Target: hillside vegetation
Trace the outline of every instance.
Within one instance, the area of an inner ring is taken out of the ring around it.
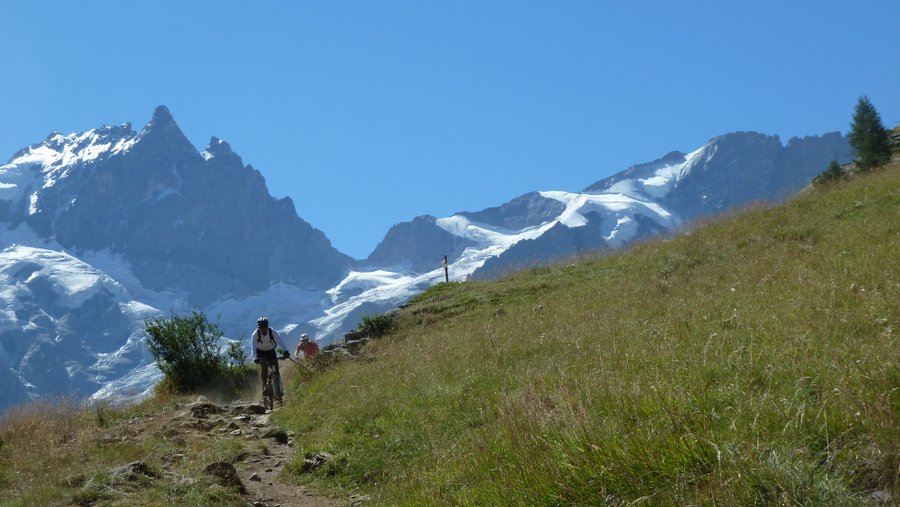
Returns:
[[[895,503],[900,497],[900,349],[900,167],[896,165],[807,192],[783,206],[744,212],[698,227],[672,240],[648,242],[621,253],[522,272],[495,283],[439,284],[413,300],[398,313],[394,332],[369,345],[360,356],[294,387],[293,402],[276,416],[282,425],[296,431],[300,454],[327,450],[336,458],[312,474],[290,469],[296,479],[319,487],[370,492],[375,503],[393,505],[855,505]]]
[[[675,239],[649,242],[613,255],[582,259],[520,273],[499,281],[439,284],[413,300],[394,316],[369,319],[388,335],[367,344],[358,356],[318,370],[289,369],[288,404],[273,415],[274,427],[292,437],[293,459],[284,463],[281,480],[341,499],[380,505],[894,505],[900,498],[900,345],[900,163],[810,190],[782,207],[749,211],[694,228]],[[235,412],[206,415],[204,403],[189,397],[161,394],[137,406],[119,409],[47,402],[9,411],[0,422],[0,505],[245,505],[254,498],[209,474],[211,464],[233,462],[243,475],[273,448],[266,415],[231,418]],[[326,496],[301,497],[297,487],[282,493],[300,505],[337,505]],[[280,484],[244,482],[265,492]],[[313,452],[324,459],[314,467],[306,466]],[[257,397],[258,387],[243,396]]]

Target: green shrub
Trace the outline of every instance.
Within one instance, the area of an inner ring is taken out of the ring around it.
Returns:
[[[839,163],[834,160],[832,160],[828,167],[813,180],[813,183],[817,185],[825,184],[842,179],[844,176],[844,172]]]
[[[247,354],[241,342],[237,341],[231,341],[227,351],[227,356],[232,367],[243,367],[247,362]]]
[[[146,342],[159,368],[165,376],[163,388],[180,393],[195,392],[212,388],[225,394],[232,394],[245,386],[252,372],[250,367],[244,364],[246,356],[241,349],[239,354],[233,347],[229,348],[228,355],[233,362],[230,366],[221,353],[220,339],[222,334],[217,325],[209,322],[202,312],[194,312],[190,317],[182,317],[173,313],[170,318],[159,318],[145,322]]]
[[[358,329],[365,334],[373,338],[379,338],[389,333],[394,329],[396,322],[395,316],[392,314],[383,314],[379,315],[367,315],[362,317],[362,321]]]

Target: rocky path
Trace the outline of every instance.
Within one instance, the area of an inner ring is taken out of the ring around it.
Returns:
[[[293,435],[274,427],[269,420],[271,415],[260,405],[244,402],[237,402],[225,405],[218,405],[201,398],[194,402],[183,406],[184,411],[177,417],[183,420],[182,424],[205,430],[211,436],[239,439],[244,443],[248,441],[261,441],[261,444],[244,446],[249,451],[234,463],[211,463],[205,472],[215,476],[226,483],[240,487],[248,504],[257,507],[283,507],[298,506],[321,507],[360,505],[366,498],[351,498],[345,501],[341,501],[315,494],[300,486],[283,482],[280,477],[285,466],[293,460]]]
[[[351,502],[339,503],[332,499],[313,495],[301,486],[283,483],[279,478],[282,468],[293,459],[293,449],[292,442],[287,434],[273,431],[268,422],[268,415],[261,415],[256,422],[264,433],[270,435],[265,447],[261,452],[251,455],[237,467],[237,472],[247,492],[246,496],[254,507],[304,506],[317,507],[340,505],[346,505]]]

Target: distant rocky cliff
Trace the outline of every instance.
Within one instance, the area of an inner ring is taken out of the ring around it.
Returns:
[[[57,135],[20,153],[18,158],[28,160],[31,154],[56,150],[64,155],[51,164],[32,164],[29,170],[43,173],[29,190],[22,191],[23,200],[7,207],[3,217],[14,228],[22,221],[43,237],[55,239],[63,247],[74,251],[109,250],[125,257],[144,286],[156,290],[176,288],[188,292],[195,303],[200,305],[228,296],[241,296],[255,293],[278,281],[308,287],[329,288],[342,278],[352,259],[334,249],[324,234],[298,217],[291,198],[275,199],[268,192],[263,176],[233,153],[226,142],[214,138],[201,154],[189,143],[166,108],[160,106],[141,133],[131,132],[129,126],[101,128],[79,142]],[[92,158],[85,155],[93,150],[98,154]]]

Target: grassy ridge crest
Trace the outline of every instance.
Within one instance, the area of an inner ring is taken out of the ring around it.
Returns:
[[[336,459],[310,475],[295,471],[296,478],[326,488],[363,490],[389,505],[552,505],[705,504],[728,505],[853,505],[900,498],[900,402],[897,331],[900,317],[900,168],[895,164],[883,170],[810,192],[776,208],[745,211],[700,226],[672,240],[647,242],[624,252],[531,270],[498,281],[441,284],[416,297],[399,314],[394,332],[369,346],[360,360],[345,363],[298,386],[299,398],[278,415],[281,424],[297,431],[301,453],[328,450]]]

